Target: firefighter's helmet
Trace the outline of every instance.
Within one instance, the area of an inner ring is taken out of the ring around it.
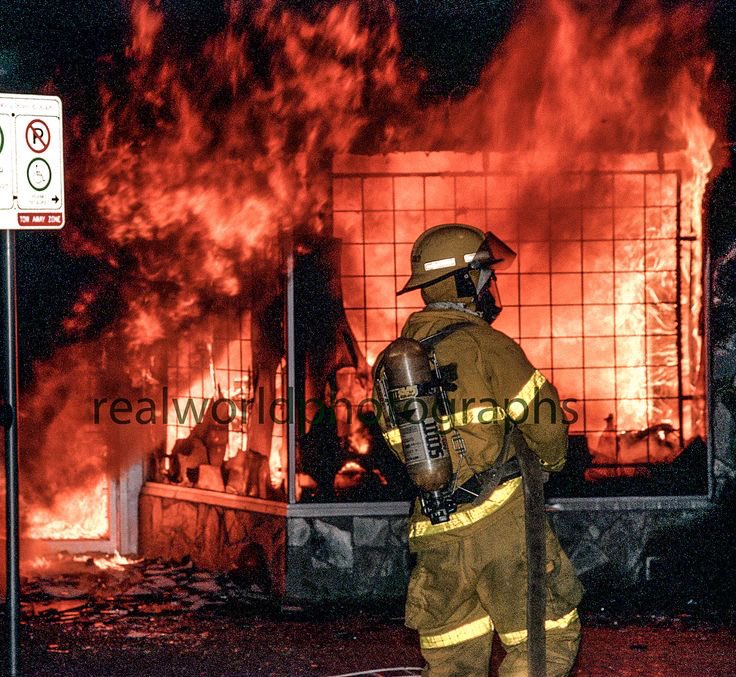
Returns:
[[[469,225],[452,223],[434,226],[419,236],[413,246],[411,254],[411,277],[398,294],[426,287],[451,276],[459,271],[486,268],[501,270],[508,268],[513,262],[516,255],[508,246],[490,232],[484,234],[480,229]]]

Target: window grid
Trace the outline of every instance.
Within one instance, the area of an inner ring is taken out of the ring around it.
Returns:
[[[679,431],[682,385],[676,368],[679,352],[676,284],[679,277],[678,214],[679,174],[671,171],[570,173],[534,182],[533,177],[498,173],[471,173],[379,175],[335,175],[334,231],[348,247],[360,248],[363,271],[356,271],[344,260],[342,273],[348,319],[370,362],[400,331],[409,313],[423,307],[419,291],[396,298],[395,293],[409,276],[409,247],[419,233],[437,223],[458,221],[493,230],[520,254],[512,269],[498,274],[502,300],[510,296],[497,326],[521,343],[531,360],[557,383],[561,396],[578,398],[579,419],[570,432],[587,435],[589,444],[597,446],[606,432],[608,413],[614,416],[611,426],[619,430],[637,430],[667,422]],[[645,452],[635,451],[635,460],[620,457],[618,446],[612,463],[656,462],[647,439]],[[389,276],[375,254],[384,247],[394,255]],[[352,192],[359,191],[360,205],[338,199]],[[580,353],[579,366],[568,366],[573,347]],[[534,230],[524,228],[529,213],[536,217]],[[601,362],[602,346],[610,347],[610,355]],[[468,200],[472,185],[483,189]],[[577,294],[572,291],[576,278],[580,280]]]
[[[215,379],[224,398],[231,398],[237,403],[236,393],[245,378],[252,380],[253,370],[250,313],[245,311],[236,316],[224,318],[218,322],[206,339],[193,340],[188,336],[183,337],[169,353],[169,364],[167,372],[169,404],[168,408],[166,449],[170,452],[177,439],[186,438],[196,425],[195,417],[190,414],[185,420],[180,421],[173,400],[178,400],[179,411],[183,414],[190,398],[197,412],[201,410],[205,399],[212,399],[214,391],[210,371],[210,359],[214,361]],[[241,449],[246,449],[247,435],[234,420],[230,427],[227,458],[231,458]],[[276,390],[277,398],[283,397],[286,374],[285,364],[283,360],[276,373]],[[279,449],[284,442],[285,434],[284,425],[275,424],[274,428],[272,448]],[[232,414],[224,403],[218,411],[218,415],[222,420]],[[239,422],[243,419],[238,412],[234,418]],[[283,420],[284,416],[276,413],[278,420]]]

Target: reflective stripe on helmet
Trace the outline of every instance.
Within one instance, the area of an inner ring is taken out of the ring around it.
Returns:
[[[456,259],[453,257],[447,258],[424,262],[424,270],[427,271],[442,269],[452,267],[456,265]]]
[[[521,478],[517,477],[502,484],[492,493],[488,499],[479,505],[465,510],[461,510],[451,515],[449,521],[433,525],[428,519],[424,518],[410,524],[409,539],[415,539],[435,535],[471,525],[492,514],[504,504],[516,491],[521,485]]]
[[[507,408],[508,415],[517,422],[526,417],[529,407],[535,398],[541,388],[546,382],[546,378],[536,369],[531,377],[516,396],[512,399]]]
[[[487,616],[475,620],[467,623],[455,629],[442,633],[430,635],[420,634],[420,646],[424,649],[430,649],[447,647],[456,645],[482,636],[491,633],[494,628],[491,618]]]
[[[457,261],[455,257],[448,257],[448,258],[433,260],[425,262],[423,265],[425,271],[439,270],[440,269],[449,268],[457,265]],[[492,260],[490,254],[486,252],[471,252],[463,255],[463,259],[464,263],[481,263]]]
[[[550,631],[558,629],[565,629],[571,624],[579,619],[578,610],[574,609],[560,618],[556,619],[549,619],[545,621],[545,630]],[[526,629],[504,633],[499,633],[499,637],[502,643],[506,646],[513,646],[521,643],[527,640],[528,633]]]

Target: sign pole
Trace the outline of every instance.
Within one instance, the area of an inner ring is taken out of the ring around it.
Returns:
[[[11,230],[1,230],[0,235],[3,262],[2,277],[2,312],[3,334],[7,338],[3,347],[2,364],[5,376],[2,386],[2,424],[5,430],[6,525],[6,623],[7,645],[7,673],[13,677],[18,676],[18,655],[20,620],[19,528],[17,404],[17,330],[15,272],[15,232]]]
[[[0,93],[0,243],[2,264],[0,337],[7,338],[2,346],[0,405],[0,426],[4,427],[6,496],[6,568],[7,572],[6,617],[7,662],[3,673],[15,677],[19,674],[18,660],[20,623],[19,524],[17,339],[15,230],[55,230],[63,227],[65,218],[62,102],[57,96]]]

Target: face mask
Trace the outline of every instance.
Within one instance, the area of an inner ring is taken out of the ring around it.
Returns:
[[[476,294],[476,310],[481,313],[484,320],[491,325],[502,311],[502,306],[494,272],[490,269],[481,269]]]

